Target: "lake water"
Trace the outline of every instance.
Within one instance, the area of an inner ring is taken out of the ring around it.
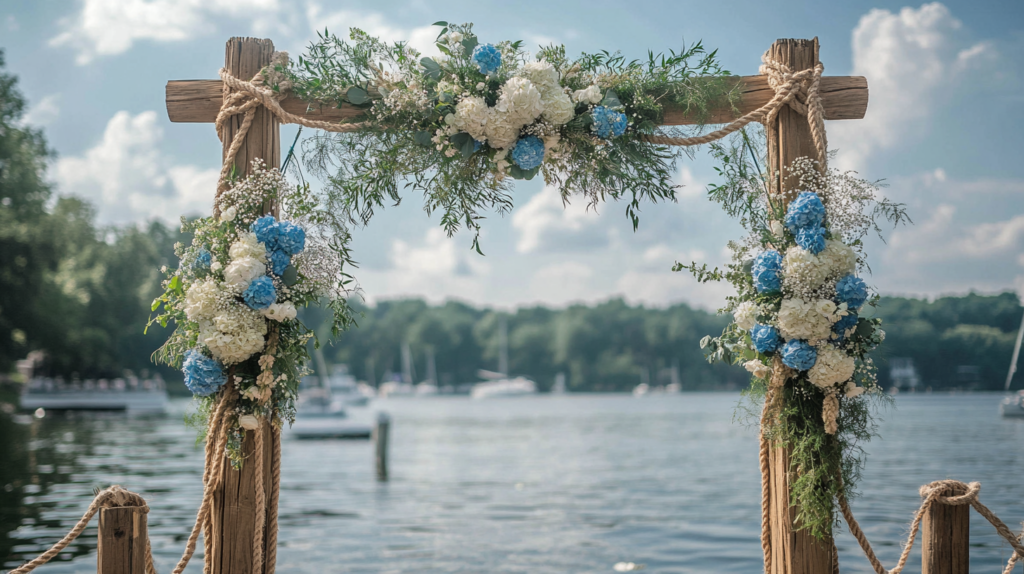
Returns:
[[[684,394],[640,398],[618,395],[544,396],[483,402],[463,398],[391,399],[374,405],[393,415],[389,483],[377,483],[369,441],[289,441],[284,443],[278,572],[420,573],[429,572],[610,572],[617,561],[643,563],[649,573],[716,572],[756,573],[761,570],[759,486],[756,431],[732,422],[738,394]],[[92,498],[92,488],[117,483],[146,496],[151,507],[149,526],[158,570],[168,572],[181,552],[201,496],[202,452],[181,420],[189,402],[180,401],[166,418],[134,418],[113,414],[51,416],[30,422],[0,413],[0,556],[6,569],[32,557],[57,540],[76,522]],[[1024,518],[1024,420],[1002,420],[997,413],[999,394],[899,396],[895,410],[882,412],[881,439],[873,440],[860,498],[853,502],[854,511],[885,565],[892,567],[919,501],[918,486],[943,477],[982,482],[981,499],[1016,530]],[[987,523],[972,511],[971,567],[976,572],[999,572],[1011,552]],[[95,531],[91,526],[65,554],[38,572],[95,572]],[[872,572],[855,541],[845,530],[836,537],[843,572]],[[906,572],[919,572],[921,556],[916,549]],[[199,553],[188,572],[201,572]]]

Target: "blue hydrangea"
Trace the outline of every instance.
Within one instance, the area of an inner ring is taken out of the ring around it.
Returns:
[[[858,315],[852,312],[841,318],[833,326],[833,332],[837,334],[838,336],[836,340],[840,342],[844,341],[846,336],[845,334],[846,330],[855,326],[858,321]]]
[[[817,357],[816,349],[810,345],[807,341],[794,339],[786,343],[782,349],[782,360],[783,364],[793,369],[800,371],[805,371],[810,369],[815,365]]]
[[[210,268],[212,261],[212,254],[205,248],[201,248],[197,254],[191,266],[195,270],[207,270]]]
[[[782,283],[781,270],[783,258],[779,252],[774,250],[769,250],[759,254],[755,259],[751,271],[753,278],[755,288],[760,293],[772,293],[780,291]]]
[[[268,215],[259,218],[252,224],[251,231],[256,234],[257,240],[263,243],[267,250],[271,250],[276,249],[279,232],[279,227],[274,216]]]
[[[296,255],[302,252],[305,246],[305,233],[302,228],[290,222],[282,221],[276,224],[278,229],[275,250],[279,250],[284,252],[289,255]]]
[[[756,350],[760,353],[768,353],[776,351],[782,342],[781,338],[778,331],[775,327],[767,325],[757,324],[750,331],[751,338]]]
[[[262,276],[253,280],[243,294],[243,298],[248,306],[253,309],[260,310],[265,309],[276,302],[276,290],[273,284],[273,280],[267,276]]]
[[[470,60],[479,67],[480,72],[486,75],[491,75],[501,66],[501,53],[496,47],[490,44],[480,44],[475,47]]]
[[[846,303],[849,309],[858,309],[866,302],[868,295],[868,291],[866,283],[861,279],[853,275],[847,275],[837,282],[836,287],[837,299],[839,303]]]
[[[608,108],[604,106],[595,106],[591,113],[594,121],[593,128],[598,136],[606,140],[623,135],[627,126],[627,119],[625,114]]]
[[[291,256],[281,250],[275,250],[270,253],[270,262],[272,266],[272,270],[275,275],[279,276],[283,275],[284,271],[291,262]]]
[[[206,357],[198,351],[193,349],[186,352],[183,367],[184,381],[189,390],[198,396],[207,396],[216,392],[228,380],[221,363],[214,359]]]
[[[824,227],[810,227],[799,230],[796,236],[796,243],[802,248],[816,255],[825,249],[826,243]]]
[[[519,168],[529,171],[539,167],[543,161],[545,151],[543,141],[536,136],[531,135],[518,140],[512,150],[512,159]]]
[[[822,226],[825,216],[825,207],[815,192],[802,192],[789,204],[784,223],[791,233],[797,235],[801,229],[818,228]]]

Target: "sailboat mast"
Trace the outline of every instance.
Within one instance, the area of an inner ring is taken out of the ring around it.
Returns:
[[[499,371],[506,377],[508,377],[509,368],[508,347],[508,343],[507,322],[505,317],[501,315],[499,322],[499,343],[500,347],[499,352]]]
[[[1022,320],[1018,332],[1009,370],[1005,384],[1005,391],[1008,393],[1013,376],[1017,369],[1017,364],[1022,344],[1022,340],[1024,340],[1024,316],[1022,316]]]

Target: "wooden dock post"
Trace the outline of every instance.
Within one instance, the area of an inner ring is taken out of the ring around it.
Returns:
[[[969,540],[970,504],[955,506],[933,502],[926,511],[922,523],[922,574],[967,574],[969,570]],[[948,487],[940,496],[960,496],[966,494],[966,488]]]
[[[139,506],[104,507],[99,510],[98,542],[97,551],[97,574],[146,574],[146,551],[148,538],[146,508]]]
[[[377,479],[380,481],[388,481],[388,451],[390,420],[390,416],[385,411],[378,414],[376,425],[374,428],[373,435],[375,446],[375,458]]]
[[[213,543],[206,546],[211,549],[210,562],[213,574],[259,573],[274,570],[273,553],[266,548],[267,534],[272,530],[269,511],[265,516],[263,557],[267,557],[258,573],[253,571],[253,541],[256,525],[256,465],[254,432],[263,432],[263,491],[266,496],[266,510],[277,505],[272,499],[273,436],[269,424],[263,424],[258,430],[245,432],[242,452],[246,458],[241,471],[235,470],[225,461],[225,478],[213,496],[212,532],[203,532]],[[268,110],[261,106],[256,109],[251,126],[235,159],[236,173],[240,179],[250,174],[252,160],[262,158],[269,169],[280,165],[280,140],[278,119]],[[270,39],[232,38],[226,44],[225,66],[234,77],[249,80],[271,62],[274,47]],[[223,147],[225,154],[244,119],[244,114],[238,114],[228,120],[223,140]]]
[[[834,557],[835,547],[830,535],[824,540],[819,540],[805,530],[796,530],[795,520],[798,510],[790,505],[790,488],[793,478],[790,468],[789,451],[783,447],[773,447],[770,452],[770,518],[772,574],[822,574],[834,572]],[[785,105],[766,127],[769,162],[774,190],[778,190],[785,206],[797,194],[796,182],[789,178],[786,171],[791,163],[799,157],[818,158],[807,118]],[[817,38],[810,40],[779,39],[768,50],[769,57],[797,72],[814,67],[819,63],[819,44]]]

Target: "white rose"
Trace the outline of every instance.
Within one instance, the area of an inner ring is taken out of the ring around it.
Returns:
[[[251,281],[258,277],[266,274],[266,264],[253,257],[243,257],[238,259],[233,260],[224,270],[225,284],[236,292],[244,291],[249,285]]]
[[[448,39],[453,43],[460,43],[463,39],[463,34],[457,32],[453,32],[448,35]]]
[[[238,421],[240,426],[244,429],[249,430],[255,430],[259,428],[260,424],[259,420],[255,416],[250,414],[246,414],[239,417]]]
[[[237,213],[237,209],[233,206],[228,208],[221,213],[221,221],[232,221],[236,217]]]
[[[283,301],[285,302],[271,304],[268,308],[263,310],[262,314],[269,319],[280,321],[290,320],[296,318],[296,309],[293,303],[289,301]]]
[[[762,363],[761,361],[755,360],[751,360],[744,363],[744,368],[758,378],[765,379],[770,375],[770,368]]]
[[[846,384],[845,391],[846,397],[851,399],[856,397],[865,392],[867,390],[863,387],[858,387],[855,382],[851,380]]]
[[[774,220],[770,222],[770,228],[772,233],[775,237],[782,238],[784,235],[784,227],[782,222]]]
[[[759,308],[755,303],[748,301],[739,304],[734,312],[734,320],[741,329],[746,330],[752,329],[756,323],[756,318],[759,313]]]
[[[542,114],[544,118],[554,125],[562,125],[573,119],[575,115],[575,107],[568,95],[560,91],[554,92],[542,100],[544,110]]]
[[[486,89],[486,84],[483,82],[479,82],[476,86],[476,88],[478,91],[482,91]]]
[[[254,232],[244,232],[239,234],[238,240],[233,243],[229,249],[229,255],[232,259],[253,258],[266,263],[266,248],[257,238]]]
[[[573,94],[573,98],[577,103],[592,104],[599,104],[602,100],[601,89],[596,85],[592,84],[583,90],[576,90]]]

